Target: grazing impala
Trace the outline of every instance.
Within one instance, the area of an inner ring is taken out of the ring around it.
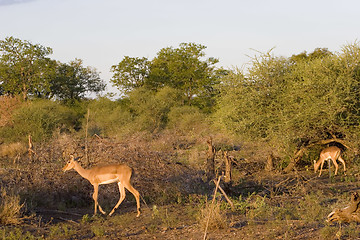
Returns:
[[[320,178],[322,170],[325,161],[329,159],[331,159],[335,167],[335,175],[337,175],[338,169],[338,165],[336,161],[337,160],[338,160],[342,163],[344,168],[344,173],[346,170],[345,161],[341,158],[340,153],[341,155],[341,151],[338,147],[334,146],[332,146],[327,148],[326,148],[321,151],[319,160],[316,162],[314,159],[314,172],[317,173],[315,172],[319,169],[320,163],[321,165],[320,171],[319,176]]]
[[[120,198],[118,202],[109,214],[110,217],[125,198],[125,188],[129,190],[135,197],[137,204],[137,218],[140,214],[139,192],[131,186],[130,180],[132,173],[132,169],[128,166],[124,164],[116,164],[101,166],[96,166],[92,168],[88,169],[82,168],[80,164],[75,160],[73,155],[70,155],[70,159],[67,163],[62,170],[65,171],[73,169],[77,171],[81,176],[89,181],[93,185],[94,189],[93,197],[95,204],[94,215],[96,215],[97,207],[99,207],[99,209],[102,214],[106,214],[98,203],[98,189],[99,185],[104,184],[117,183],[119,188],[120,194]]]

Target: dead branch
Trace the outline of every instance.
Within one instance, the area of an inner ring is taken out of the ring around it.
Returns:
[[[329,222],[356,222],[360,223],[360,212],[359,208],[360,198],[359,194],[357,192],[353,192],[351,196],[350,204],[346,207],[341,209],[336,209],[328,215],[327,220]]]
[[[218,190],[220,182],[222,176],[219,176],[217,182],[216,181],[216,186],[215,188],[213,197],[212,202],[210,206],[211,206],[211,210],[212,209],[215,202],[217,190]],[[210,210],[206,224],[204,235],[204,238],[202,239],[206,240],[207,235],[207,231],[212,212]]]

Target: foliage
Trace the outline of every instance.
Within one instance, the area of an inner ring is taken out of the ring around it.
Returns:
[[[356,129],[359,124],[359,79],[357,72],[360,66],[359,56],[360,52],[360,47],[356,44],[345,47],[343,51],[337,54],[328,54],[327,52],[319,57],[305,58],[305,60],[296,60],[273,56],[270,52],[254,58],[248,74],[237,71],[222,79],[224,84],[219,87],[221,93],[218,102],[217,111],[214,116],[217,124],[228,131],[248,138],[261,140],[270,144],[279,146],[286,152],[290,153],[299,145],[324,139],[335,137],[346,139],[358,138]]]
[[[22,102],[19,96],[12,97],[10,96],[0,96],[0,127],[5,125],[8,124],[11,119],[12,114],[15,109],[19,108],[22,104]]]
[[[58,99],[66,101],[71,101],[78,100],[84,97],[86,93],[94,92],[97,93],[104,90],[105,86],[104,82],[100,78],[99,74],[94,68],[88,67],[82,67],[83,61],[79,59],[76,59],[68,64],[61,64],[61,63],[57,66],[55,76],[51,79],[50,84],[51,95],[56,97]]]
[[[150,69],[150,63],[147,58],[143,57],[144,58],[133,58],[126,55],[123,60],[117,65],[112,65],[111,70],[114,74],[111,80],[115,86],[126,93],[127,93],[137,88],[144,86],[145,82],[149,75]]]
[[[127,100],[112,101],[107,98],[99,98],[89,102],[88,106],[89,112],[89,134],[91,135],[95,134],[113,137],[114,136],[119,135],[126,130],[126,126],[134,120],[128,106]],[[86,124],[84,121],[83,126]]]
[[[129,94],[129,107],[131,111],[134,116],[134,121],[132,124],[133,129],[137,131],[147,130],[151,132],[163,129],[166,125],[168,121],[168,114],[172,107],[179,106],[183,105],[183,99],[180,91],[169,87],[164,87],[156,92],[150,91],[146,88],[140,88],[133,91]]]
[[[192,131],[197,128],[202,124],[208,126],[206,120],[206,114],[202,113],[199,108],[192,106],[184,105],[186,106],[176,106],[172,108],[168,114],[168,125],[167,123],[168,128],[175,129],[184,133],[187,133]]]
[[[30,134],[34,141],[39,141],[44,140],[52,136],[55,130],[64,131],[70,131],[78,125],[79,117],[73,110],[56,102],[48,100],[37,100],[29,103],[14,111],[11,125],[7,125],[1,128],[0,129],[0,134],[6,142],[25,141]]]
[[[2,94],[6,93],[12,95],[22,94],[24,99],[28,98],[28,94],[36,95],[49,89],[49,76],[51,66],[53,66],[53,62],[45,56],[52,54],[52,49],[48,47],[44,47],[38,44],[33,44],[28,41],[23,41],[13,37],[9,37],[0,41],[0,51],[2,52],[0,60],[0,81]]]
[[[205,55],[204,51],[206,47],[200,44],[190,43],[181,43],[178,48],[169,47],[161,49],[153,60],[150,61],[146,58],[134,58],[126,56],[118,65],[113,65],[112,70],[114,74],[111,81],[122,91],[127,94],[139,88],[144,87],[156,91],[168,87],[179,90],[185,97],[186,104],[194,104],[202,108],[208,108],[213,106],[213,98],[216,93],[213,87],[219,80],[220,76],[226,74],[226,70],[216,70],[215,65],[219,60],[211,57],[204,60]]]

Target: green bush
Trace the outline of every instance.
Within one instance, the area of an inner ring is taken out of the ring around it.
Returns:
[[[170,111],[168,115],[168,124],[169,128],[172,128],[180,131],[187,132],[192,131],[198,127],[204,122],[205,122],[206,116],[206,115],[201,112],[200,111],[197,107],[191,106],[179,106],[177,107],[173,107]]]
[[[134,115],[134,120],[131,125],[132,129],[135,131],[147,131],[152,132],[163,129],[166,125],[168,121],[168,114],[172,107],[179,106],[183,104],[181,93],[177,90],[169,87],[165,87],[155,92],[151,91],[145,88],[140,88],[135,90],[131,92],[129,99],[130,103],[129,104],[131,110]]]
[[[128,123],[132,122],[132,115],[129,109],[128,104],[126,100],[117,101],[113,101],[107,98],[98,98],[98,99],[91,101],[88,106],[89,111],[89,125],[88,127],[89,135],[97,134],[111,137],[117,135],[125,129]],[[83,122],[83,127],[85,129],[86,117]]]
[[[12,123],[1,128],[0,129],[0,134],[5,142],[26,141],[28,135],[31,135],[34,141],[41,141],[50,138],[53,134],[55,130],[59,130],[61,132],[66,131],[70,131],[78,127],[79,123],[79,115],[73,110],[56,102],[49,100],[36,100],[25,105],[13,112]]]

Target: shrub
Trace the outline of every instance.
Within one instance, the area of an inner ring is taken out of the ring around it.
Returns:
[[[107,98],[98,98],[98,99],[91,101],[88,106],[89,111],[89,124],[88,128],[89,132],[89,135],[94,135],[95,133],[99,135],[112,136],[116,135],[124,129],[128,123],[132,121],[132,116],[125,100],[117,101],[112,101]],[[83,126],[87,123],[83,122]]]
[[[22,219],[21,214],[22,216],[22,209],[24,205],[25,204],[20,204],[20,197],[16,195],[8,195],[5,189],[1,189],[0,210],[0,223],[5,225],[10,224],[17,224],[21,223]]]
[[[193,130],[198,128],[204,122],[206,118],[205,114],[201,113],[199,109],[197,107],[191,106],[179,106],[177,107],[173,107],[170,111],[168,115],[168,124],[169,128],[173,128],[180,131],[185,132],[193,131]]]
[[[206,225],[208,228],[208,230],[223,229],[227,228],[228,226],[226,213],[221,210],[221,202],[217,201],[213,204],[208,202],[206,202],[205,206],[201,211],[200,225],[201,225],[203,229],[206,229]]]
[[[9,157],[14,157],[18,154],[22,154],[26,152],[27,150],[26,146],[23,143],[19,142],[13,142],[15,143],[4,144],[0,145],[0,157],[8,156]]]
[[[77,126],[79,116],[72,110],[56,102],[48,100],[38,100],[29,103],[14,111],[12,119],[12,124],[0,128],[0,133],[4,138],[4,142],[26,141],[28,135],[31,135],[34,141],[39,141],[44,140],[52,136],[55,130],[57,129],[61,131],[70,131]]]

